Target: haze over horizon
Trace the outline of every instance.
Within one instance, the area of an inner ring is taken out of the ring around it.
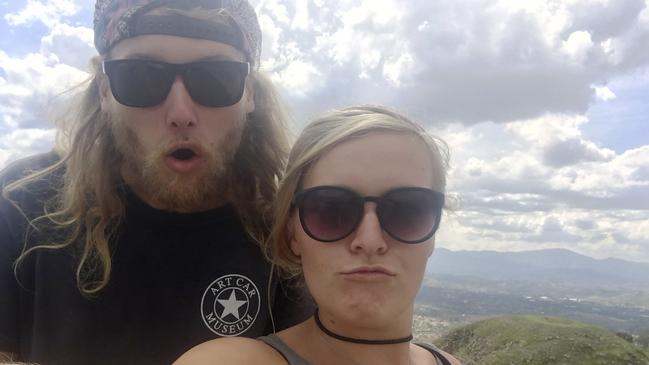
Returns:
[[[587,254],[579,253],[573,250],[566,248],[557,248],[537,249],[533,248],[529,249],[500,251],[485,249],[450,249],[446,247],[436,247],[434,252],[436,252],[440,249],[447,250],[452,253],[491,253],[514,254],[545,253],[549,253],[564,254],[565,256],[578,255],[577,257],[583,257],[597,261],[614,260],[622,260],[626,262],[643,264],[644,265],[649,265],[649,262],[615,257],[603,257],[599,258],[591,256]],[[430,261],[427,265],[430,265]]]
[[[403,112],[449,143],[452,159],[447,192],[460,199],[459,209],[446,215],[436,239],[438,246],[454,250],[483,250],[512,251],[563,248],[596,258],[613,257],[649,263],[649,46],[649,0],[559,0],[555,1],[473,0],[444,1],[436,0],[254,0],[263,33],[262,69],[271,74],[293,114],[296,132],[312,118],[331,108],[358,103],[382,103]],[[54,96],[85,79],[88,59],[96,54],[93,44],[92,17],[94,1],[70,0],[0,0],[0,168],[21,157],[52,149],[54,138],[52,105],[66,98]]]

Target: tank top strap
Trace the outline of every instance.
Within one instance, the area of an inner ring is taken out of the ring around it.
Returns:
[[[313,365],[301,357],[275,334],[270,334],[270,335],[259,337],[258,340],[262,341],[277,351],[286,361],[288,365]],[[422,342],[415,342],[414,344],[423,348],[432,353],[435,358],[438,365],[452,365],[441,352],[438,348],[431,344]]]
[[[431,352],[436,359],[437,363],[437,365],[451,365],[451,364],[447,358],[442,354],[440,349],[429,343],[419,342],[414,342],[414,344],[423,348]]]
[[[270,334],[270,335],[259,337],[258,340],[262,341],[277,351],[287,361],[288,365],[313,365],[301,357],[294,351],[279,337],[275,334]]]

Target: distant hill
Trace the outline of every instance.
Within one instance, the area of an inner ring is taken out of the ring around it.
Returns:
[[[556,281],[581,285],[608,285],[645,288],[649,287],[649,263],[643,263],[631,262],[618,259],[608,259],[600,260],[581,255],[565,249],[554,249],[518,252],[474,251],[452,251],[442,248],[437,248],[429,260],[427,267],[427,274],[431,275],[440,274],[470,276],[491,280],[518,280],[541,281]]]
[[[628,342],[605,329],[574,321],[552,317],[536,316],[504,316],[480,321],[455,329],[436,341],[437,345],[462,359],[464,365],[601,365],[649,365],[649,355],[639,347]]]

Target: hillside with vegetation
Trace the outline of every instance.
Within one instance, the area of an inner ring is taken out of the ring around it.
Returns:
[[[649,352],[606,329],[571,320],[544,316],[503,316],[479,321],[453,330],[435,341],[437,345],[462,359],[464,365],[616,365],[649,365]]]
[[[414,326],[421,339],[433,341],[450,329],[487,318],[512,315],[535,315],[566,318],[606,328],[615,333],[622,332],[639,339],[649,332],[649,263],[637,263],[613,259],[597,260],[566,250],[545,250],[522,252],[464,251],[451,251],[439,248],[429,261],[422,288],[417,298]]]

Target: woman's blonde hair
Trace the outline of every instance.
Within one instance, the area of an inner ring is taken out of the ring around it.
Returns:
[[[431,135],[419,125],[400,114],[381,106],[351,106],[328,114],[310,123],[302,132],[296,141],[290,153],[285,174],[280,184],[273,208],[273,227],[265,246],[267,256],[272,262],[280,267],[285,275],[291,277],[299,276],[301,272],[299,257],[294,254],[290,246],[292,236],[291,219],[293,211],[292,203],[294,195],[301,187],[303,178],[313,164],[329,151],[344,142],[354,138],[359,138],[374,132],[393,132],[414,135],[420,138],[428,148],[432,159],[434,175],[433,188],[441,192],[445,192],[449,157],[446,142]]]
[[[80,254],[76,272],[77,285],[84,295],[96,294],[107,285],[111,272],[111,255],[110,242],[115,236],[125,213],[125,203],[119,188],[123,184],[119,170],[122,161],[111,131],[111,118],[100,107],[99,77],[101,72],[101,57],[91,59],[92,76],[82,86],[87,85],[72,104],[73,108],[65,117],[57,122],[58,131],[55,150],[61,158],[58,162],[40,171],[35,172],[4,187],[1,194],[11,202],[11,193],[23,189],[27,190],[31,184],[48,178],[58,172],[63,172],[63,181],[56,195],[46,203],[42,215],[35,218],[28,218],[29,225],[22,252],[16,261],[14,268],[16,275],[19,266],[31,252],[44,249],[61,249],[74,244]],[[285,163],[288,151],[286,115],[269,79],[254,69],[249,76],[254,92],[255,111],[249,114],[242,133],[242,138],[231,168],[228,172],[228,191],[224,193],[235,208],[250,237],[258,242],[264,242],[269,231],[268,213]],[[39,233],[38,238],[45,241],[28,245],[32,233]],[[212,12],[212,20],[222,22],[223,12]],[[191,16],[197,10],[188,10],[185,15]],[[62,234],[42,234],[53,230]],[[14,202],[17,208],[22,212],[21,207]]]

